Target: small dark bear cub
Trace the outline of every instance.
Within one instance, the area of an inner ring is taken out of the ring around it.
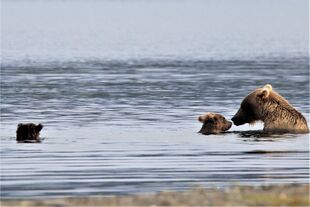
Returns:
[[[42,131],[43,126],[42,124],[38,124],[38,125],[31,123],[23,124],[19,123],[21,124],[18,124],[16,134],[16,141],[19,142],[29,142],[31,143],[36,142],[40,142],[40,138],[39,136],[41,129]]]
[[[226,120],[222,115],[214,113],[206,113],[206,114],[199,116],[198,119],[199,122],[203,123],[203,125],[199,132],[200,133],[207,135],[210,134],[218,134],[226,131],[230,129],[232,125],[232,122]]]

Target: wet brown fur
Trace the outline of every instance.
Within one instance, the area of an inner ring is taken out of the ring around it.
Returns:
[[[226,120],[222,115],[214,113],[207,113],[198,117],[198,120],[203,123],[203,125],[199,132],[199,133],[206,134],[216,134],[221,133],[228,130],[231,127],[232,123]]]
[[[41,129],[42,131],[43,126],[42,124],[38,124],[38,125],[32,123],[29,123],[25,124],[18,124],[17,130],[16,133],[16,141],[19,142],[40,142],[40,138],[39,136]]]
[[[303,115],[299,112],[284,98],[276,92],[272,90],[272,86],[268,84],[262,88],[258,88],[247,96],[242,102],[240,108],[236,114],[232,119],[235,125],[241,125],[247,123],[253,123],[256,121],[264,121],[264,132],[283,133],[309,133],[309,129],[306,120]]]

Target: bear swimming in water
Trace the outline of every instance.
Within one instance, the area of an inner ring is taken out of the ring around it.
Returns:
[[[270,84],[266,84],[263,88],[259,88],[255,90],[245,97],[241,104],[241,107],[232,119],[235,125],[242,125],[246,123],[255,123],[255,121],[264,121],[264,132],[279,133],[309,133],[309,129],[305,117],[299,112],[284,98],[276,92],[275,92]]]
[[[230,129],[232,125],[232,123],[226,120],[222,115],[214,113],[209,113],[211,112],[207,113],[198,117],[198,119],[203,125],[199,132],[199,133],[206,134],[216,134],[221,133]]]
[[[16,141],[19,142],[40,142],[40,138],[39,136],[41,129],[42,131],[43,125],[41,124],[36,125],[32,123],[23,124],[19,123],[17,128],[16,135]]]

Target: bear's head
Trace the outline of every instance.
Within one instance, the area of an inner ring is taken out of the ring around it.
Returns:
[[[274,105],[273,102],[280,97],[278,94],[272,91],[272,87],[269,83],[262,88],[259,88],[254,91],[247,96],[245,98],[242,102],[240,107],[239,109],[232,119],[233,123],[238,126],[247,123],[252,124],[259,120],[263,120],[266,115],[266,112],[270,111]],[[287,101],[283,99],[284,100],[276,100],[279,101]],[[268,108],[268,110],[265,109]]]
[[[38,142],[40,141],[39,135],[41,130],[42,130],[43,126],[42,124],[38,124],[38,125],[31,123],[26,124],[22,124],[20,123],[17,128],[16,135],[16,140],[19,142],[35,141]]]
[[[204,124],[203,125],[199,132],[199,133],[206,134],[217,134],[226,131],[231,128],[232,124],[232,123],[226,120],[222,115],[214,113],[207,113],[198,117],[198,121],[199,121]]]

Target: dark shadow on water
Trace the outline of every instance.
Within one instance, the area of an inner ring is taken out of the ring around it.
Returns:
[[[38,141],[34,140],[26,140],[22,141],[17,141],[17,143],[41,143],[41,142],[39,139]]]
[[[8,139],[16,141],[16,144],[17,143],[28,143],[32,144],[43,143],[41,142],[45,140],[45,138],[41,138],[41,136],[39,140],[29,140],[17,141],[16,140],[16,137],[11,137]]]
[[[230,133],[236,134],[243,138],[248,138],[252,137],[257,138],[266,137],[270,137],[273,135],[264,132],[261,130],[250,130],[248,131],[231,131]]]
[[[252,155],[259,154],[286,154],[291,153],[289,154],[293,153],[295,154],[296,153],[308,153],[308,151],[299,151],[283,150],[253,150],[251,151],[246,151],[242,153],[247,154],[254,154]]]
[[[225,132],[225,134],[235,134],[239,136],[241,138],[255,138],[253,139],[246,139],[243,141],[275,141],[280,139],[278,138],[292,138],[298,136],[298,134],[280,133],[275,133],[265,132],[262,130],[249,130],[247,131],[233,131]]]
[[[243,138],[277,138],[281,138],[294,137],[298,136],[296,134],[282,133],[275,133],[265,132],[262,130],[249,130],[247,131],[233,131],[225,132],[225,134],[236,134]]]

